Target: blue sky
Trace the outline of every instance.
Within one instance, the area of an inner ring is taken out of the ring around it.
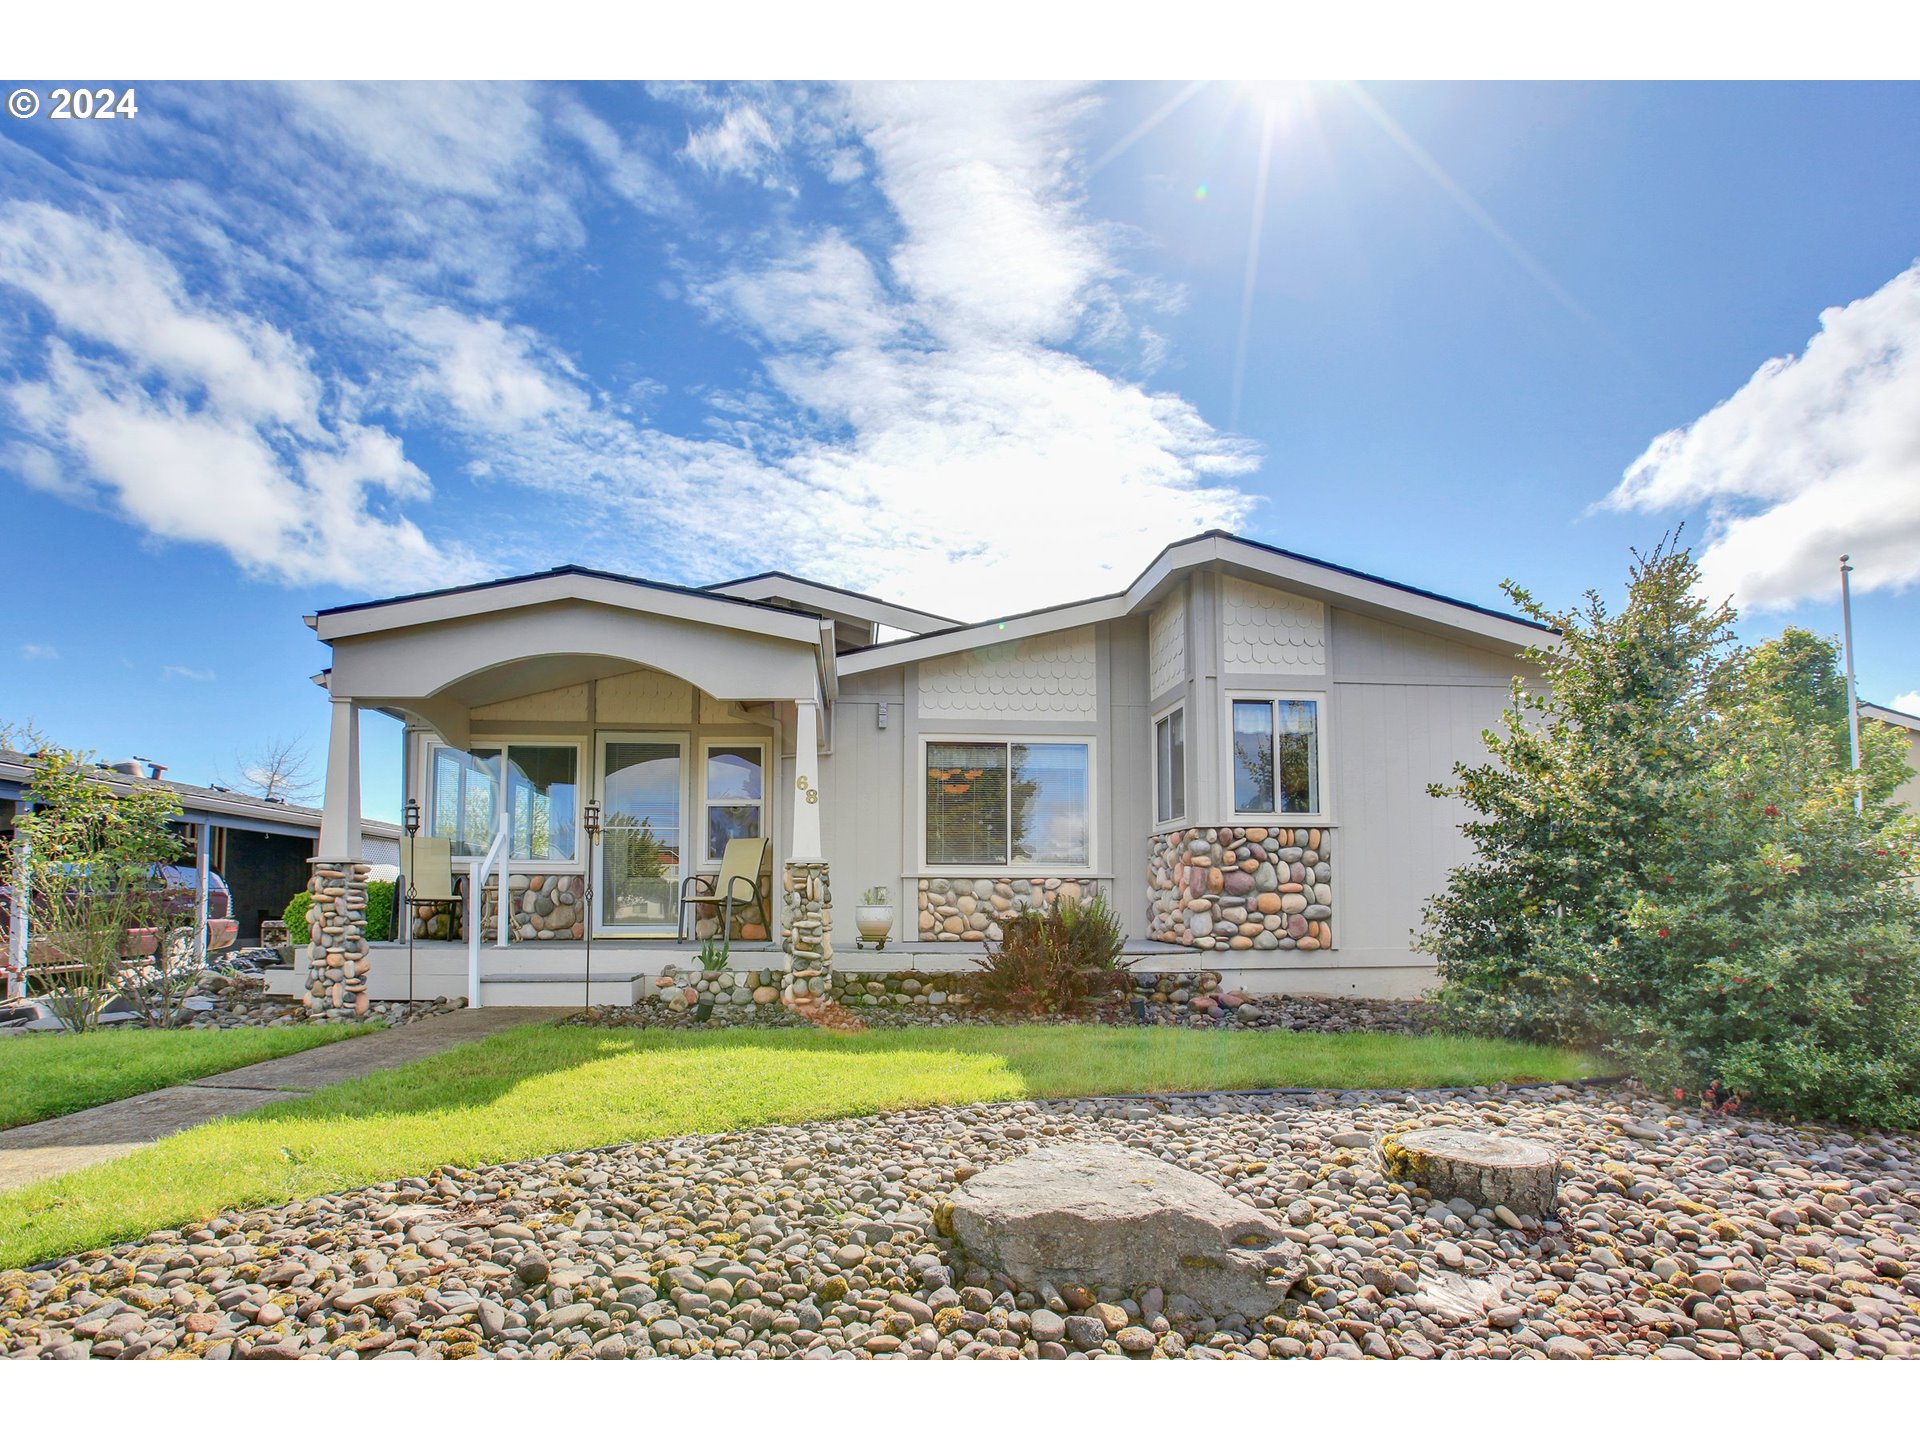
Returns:
[[[325,653],[299,617],[329,603],[574,562],[696,584],[774,566],[971,617],[1118,588],[1168,540],[1212,525],[1487,605],[1510,576],[1553,602],[1619,586],[1628,552],[1684,519],[1715,586],[1741,599],[1749,639],[1795,622],[1837,632],[1834,559],[1853,552],[1862,693],[1920,704],[1920,151],[1920,90],[1911,85],[1533,84],[901,86],[269,86],[140,83],[138,117],[111,122],[0,121],[0,509],[9,541],[0,644],[0,717],[111,756],[139,752],[204,782],[265,736],[304,737],[321,758]],[[368,813],[398,812],[391,725],[369,730]]]

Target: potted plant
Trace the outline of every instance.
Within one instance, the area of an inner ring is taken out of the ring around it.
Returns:
[[[883,885],[868,888],[863,897],[863,903],[855,907],[855,920],[859,935],[855,948],[863,949],[870,940],[877,950],[884,950],[894,922],[894,908],[889,901],[888,891]]]

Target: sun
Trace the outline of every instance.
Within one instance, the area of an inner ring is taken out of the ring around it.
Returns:
[[[1232,83],[1233,90],[1242,100],[1261,114],[1268,126],[1284,129],[1289,128],[1319,104],[1321,98],[1330,87],[1326,82],[1299,80],[1237,80]]]

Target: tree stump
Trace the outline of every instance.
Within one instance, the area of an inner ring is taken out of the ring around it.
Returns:
[[[1517,1214],[1544,1217],[1552,1213],[1557,1193],[1559,1157],[1553,1147],[1534,1141],[1449,1127],[1430,1127],[1381,1136],[1376,1143],[1383,1173],[1389,1178],[1425,1190],[1439,1200],[1462,1198],[1485,1208],[1503,1204]]]

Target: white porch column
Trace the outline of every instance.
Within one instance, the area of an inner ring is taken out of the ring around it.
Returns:
[[[364,860],[362,837],[357,704],[349,697],[333,696],[322,823],[310,883],[308,992],[303,1001],[309,1009],[342,1017],[364,1016],[368,1009],[367,979],[371,961],[366,936],[368,864]]]
[[[819,804],[820,786],[818,742],[818,707],[813,701],[796,703],[795,748],[796,793],[793,799],[789,861],[794,862],[815,862],[823,860]]]
[[[823,852],[820,821],[819,720],[817,703],[810,700],[797,702],[794,731],[796,788],[792,804],[791,847],[783,875],[784,943],[789,966],[783,987],[783,1003],[802,1015],[825,1006],[830,992],[832,959],[830,874]]]
[[[333,697],[322,820],[317,853],[321,858],[355,860],[363,859],[357,703],[348,697]]]

